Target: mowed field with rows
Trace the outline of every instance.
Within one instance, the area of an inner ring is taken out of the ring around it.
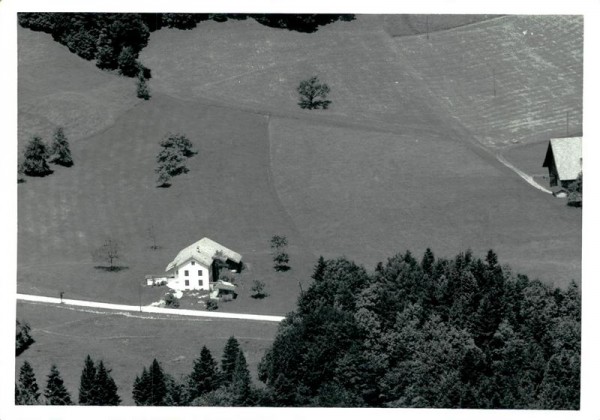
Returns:
[[[506,16],[438,32],[404,37],[391,36],[411,29],[381,16],[358,16],[354,22],[338,22],[307,35],[261,26],[253,21],[204,22],[191,32],[166,29],[154,33],[139,59],[152,70],[150,102],[135,99],[135,81],[99,70],[52,41],[51,36],[19,28],[19,146],[36,133],[48,141],[55,127],[64,125],[76,164],[71,168],[53,167],[56,173],[44,178],[30,178],[18,187],[18,292],[45,295],[127,304],[156,302],[167,289],[142,286],[145,274],[160,274],[180,249],[206,236],[242,254],[247,267],[239,277],[239,299],[220,305],[220,311],[283,315],[293,309],[301,287],[307,288],[316,258],[345,256],[371,269],[380,261],[409,248],[419,259],[427,246],[438,256],[451,257],[469,248],[479,256],[491,248],[515,270],[559,287],[581,279],[581,211],[531,187],[495,159],[496,147],[517,138],[524,153],[512,148],[504,154],[531,175],[542,173],[541,137],[562,135],[560,114],[581,105],[581,22],[574,18]],[[119,369],[118,385],[130,387],[135,375],[155,357],[168,362],[167,371],[186,372],[204,340],[218,337],[209,348],[220,357],[223,342],[230,334],[241,335],[250,322],[234,321],[158,321],[76,313],[62,309],[19,304],[16,317],[31,324],[36,344],[16,361],[32,358],[39,381],[55,361],[73,393],[86,351]],[[190,173],[174,178],[171,188],[156,188],[154,168],[160,140],[168,131],[185,133],[200,152],[187,161]],[[332,108],[326,111],[304,111],[297,106],[296,85],[314,74],[331,86]],[[109,235],[123,242],[123,270],[112,274],[95,268],[91,254]],[[284,274],[273,271],[268,239],[275,234],[288,236],[292,269]],[[478,53],[481,63],[498,60],[496,108],[489,94],[489,74],[474,63]],[[252,347],[251,371],[275,334],[273,325],[254,332],[264,340]],[[252,280],[265,281],[269,296],[261,301],[250,298]],[[539,38],[529,46],[514,38],[527,27]],[[148,229],[153,226],[160,249],[152,250]],[[574,63],[571,69],[556,62],[567,53]],[[459,61],[469,57],[468,75],[461,73]],[[511,81],[509,73],[532,76]],[[63,366],[64,357],[72,357],[74,366]],[[173,360],[182,355],[186,358],[180,368]],[[448,62],[448,77],[443,77],[443,62]],[[203,307],[191,298],[190,307]]]

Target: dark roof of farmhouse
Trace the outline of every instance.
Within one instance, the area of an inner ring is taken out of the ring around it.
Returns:
[[[166,272],[182,264],[191,259],[195,260],[206,266],[210,266],[214,259],[216,253],[219,252],[227,259],[237,263],[241,263],[242,256],[239,254],[210,239],[205,237],[195,243],[188,246],[180,251],[172,262],[170,262],[166,269]]]
[[[575,180],[582,170],[582,137],[571,137],[567,138],[555,138],[550,140],[548,150],[542,167],[549,167],[550,152],[554,157],[554,159],[559,178],[563,181]]]

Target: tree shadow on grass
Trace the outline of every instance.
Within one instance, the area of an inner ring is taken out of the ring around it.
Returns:
[[[164,184],[157,185],[157,188],[168,188],[173,184],[167,183],[162,183]]]
[[[280,272],[286,272],[290,270],[291,268],[290,266],[284,265],[279,265],[274,267],[275,271]]]
[[[130,267],[124,266],[94,266],[94,268],[102,271],[109,272],[117,272],[125,270],[129,268]]]

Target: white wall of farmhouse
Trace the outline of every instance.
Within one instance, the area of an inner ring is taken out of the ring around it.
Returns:
[[[197,261],[192,259],[187,261],[179,266],[174,268],[170,274],[174,277],[168,280],[168,287],[177,290],[209,290],[209,286],[211,278],[211,269]]]

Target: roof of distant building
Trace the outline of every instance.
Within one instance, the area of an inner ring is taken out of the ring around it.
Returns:
[[[551,139],[546,157],[544,161],[543,167],[548,167],[549,162],[548,162],[550,150],[551,148],[560,181],[575,180],[582,170],[582,137],[570,137],[568,138],[557,138]]]

